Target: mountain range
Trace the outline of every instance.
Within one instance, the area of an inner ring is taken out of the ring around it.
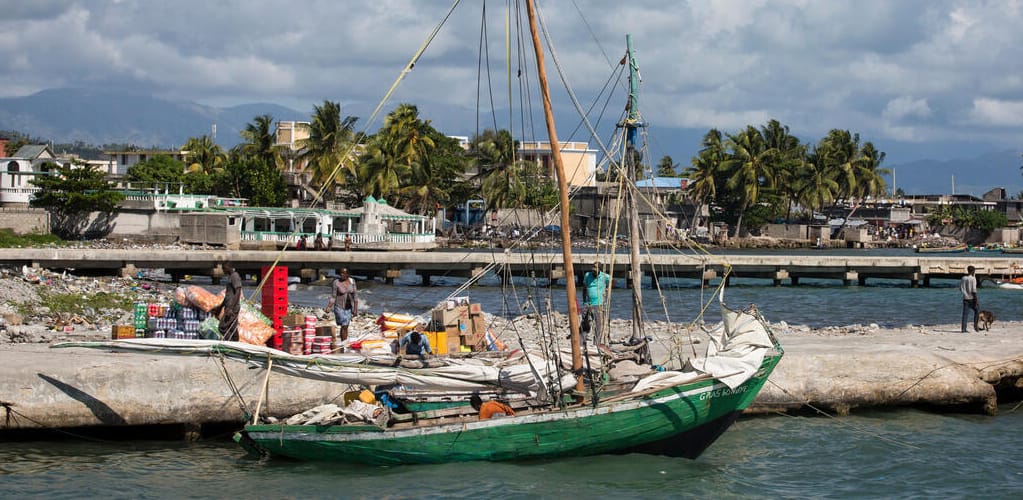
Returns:
[[[239,132],[258,115],[268,114],[279,120],[309,121],[312,110],[303,112],[272,103],[255,103],[222,108],[184,101],[173,101],[145,94],[109,89],[64,88],[45,90],[28,96],[0,98],[0,130],[16,131],[59,143],[82,142],[95,145],[127,143],[141,147],[178,148],[189,138],[210,134],[216,124],[216,142],[228,149],[241,141]],[[899,164],[886,162],[881,166],[895,172],[884,180],[909,194],[967,193],[979,196],[993,188],[1002,187],[1014,198],[1023,191],[1020,152],[1011,150],[990,150],[980,153],[963,151],[963,158],[927,158],[927,144],[913,146],[919,156],[915,158],[902,154]],[[458,125],[473,120],[465,110],[456,110],[424,101],[420,107],[421,115],[431,119],[436,128],[450,134],[467,134]],[[659,135],[693,140],[696,148],[704,131],[679,129],[660,131]],[[947,144],[935,144],[932,151],[948,151]],[[883,141],[874,141],[880,150],[886,150]],[[674,158],[683,165],[689,164],[688,158]]]

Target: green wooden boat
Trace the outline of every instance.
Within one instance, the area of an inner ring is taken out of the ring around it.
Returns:
[[[344,462],[380,465],[418,464],[484,460],[495,461],[540,459],[622,452],[640,452],[692,458],[696,458],[727,429],[753,400],[782,356],[782,349],[777,344],[775,353],[766,357],[754,375],[734,389],[712,378],[662,389],[635,397],[612,397],[595,405],[582,403],[567,407],[523,412],[513,417],[479,420],[474,417],[453,418],[448,421],[409,423],[387,428],[370,425],[300,426],[279,424],[246,426],[235,438],[246,449],[265,454],[303,460]]]
[[[621,379],[607,389],[584,388],[581,376],[575,379],[575,392],[565,392],[564,384],[532,394],[538,404],[515,410],[515,415],[483,420],[473,412],[454,407],[404,418],[377,419],[379,409],[368,419],[336,417],[333,425],[290,425],[286,423],[252,423],[237,434],[235,439],[246,449],[268,455],[304,460],[386,465],[439,463],[484,460],[497,461],[545,459],[608,453],[641,452],[696,458],[725,431],[752,402],[783,355],[782,348],[757,310],[733,311],[722,305],[722,325],[711,336],[706,357],[692,357],[663,372],[650,369],[635,379]],[[620,124],[625,130],[627,150],[631,150],[642,122],[638,113],[638,70],[632,54],[631,38],[627,37],[630,76],[629,117]],[[573,373],[581,374],[591,369],[582,369],[578,306],[570,299],[569,318]],[[542,94],[549,96],[536,29],[532,2],[527,2]],[[567,186],[560,156],[553,157],[562,207],[567,207]],[[561,240],[566,275],[574,277],[570,239],[566,232]],[[559,151],[548,98],[544,102],[552,151]],[[632,268],[633,293],[641,287],[642,272],[639,265]],[[638,224],[630,224],[630,241],[639,243]],[[576,297],[574,280],[566,280],[567,297]],[[637,220],[635,195],[630,197],[631,220]],[[634,329],[631,345],[647,343]],[[632,246],[631,262],[639,262],[638,244]],[[634,155],[621,169],[634,172]],[[633,295],[634,310],[641,310],[641,296]],[[569,227],[568,212],[562,209],[562,227]],[[646,351],[636,359],[649,362],[650,352]],[[316,416],[310,422],[326,421]]]

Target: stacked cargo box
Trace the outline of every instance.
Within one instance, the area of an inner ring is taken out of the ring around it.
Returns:
[[[486,325],[480,303],[469,303],[468,297],[462,297],[445,302],[433,310],[432,317],[433,332],[444,332],[446,339],[438,335],[430,338],[432,346],[435,338],[439,344],[444,339],[448,353],[485,350]]]
[[[200,323],[208,317],[209,313],[189,305],[183,305],[176,303],[146,303],[140,302],[135,304],[134,311],[133,325],[114,325],[112,331],[112,338],[116,339],[129,338],[157,338],[196,339],[200,338]]]
[[[270,321],[275,333],[270,342],[270,346],[276,349],[283,349],[284,339],[283,340],[284,324],[283,319],[287,315],[288,305],[288,268],[283,266],[265,266],[261,269],[264,280],[261,292],[261,311]]]

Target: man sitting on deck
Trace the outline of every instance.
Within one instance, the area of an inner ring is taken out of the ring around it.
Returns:
[[[403,347],[406,354],[424,356],[427,354],[432,354],[432,352],[428,338],[415,330],[402,337],[399,344],[399,353]]]
[[[473,393],[470,399],[470,403],[474,409],[478,410],[480,420],[484,420],[496,417],[515,416],[514,410],[506,404],[494,400],[483,402],[479,394]]]

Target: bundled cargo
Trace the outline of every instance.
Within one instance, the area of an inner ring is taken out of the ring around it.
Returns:
[[[200,286],[192,285],[187,287],[179,287],[175,293],[175,299],[180,305],[194,307],[205,312],[209,312],[215,309],[221,305],[224,299],[224,290],[217,294],[211,292]]]
[[[242,301],[238,321],[239,340],[243,342],[255,345],[263,345],[276,333],[269,320],[262,313],[247,302]]]

